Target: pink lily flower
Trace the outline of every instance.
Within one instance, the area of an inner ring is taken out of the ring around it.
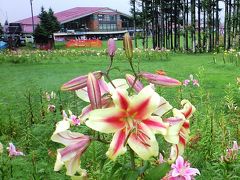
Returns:
[[[161,164],[166,162],[164,159],[163,155],[160,153],[159,154],[158,163]]]
[[[185,81],[184,79],[183,85],[186,86],[190,83],[190,80],[186,79]]]
[[[237,159],[238,151],[240,148],[237,143],[237,141],[233,141],[233,146],[232,148],[228,148],[226,151],[226,155],[225,156],[221,156],[221,160],[223,161],[230,162],[228,161],[233,161]]]
[[[57,152],[57,157],[56,162],[54,168],[55,171],[59,171],[62,167],[64,164],[67,170],[66,174],[70,176],[72,176],[77,172],[81,171],[80,164],[80,158],[82,154],[83,154],[90,144],[91,140],[90,137],[79,133],[73,132],[72,132],[68,130],[70,126],[67,122],[69,121],[62,120],[64,121],[60,121],[56,126],[56,129],[51,138],[52,141],[60,143],[66,146],[65,148],[58,149]]]
[[[189,163],[186,160],[185,162],[182,156],[178,156],[178,158],[176,160],[176,164],[172,164],[171,169],[172,167],[172,171],[169,174],[169,180],[190,180],[194,179],[194,176],[198,175],[196,174],[200,175],[200,173],[198,169],[196,168],[191,168]]]
[[[200,86],[198,80],[194,79],[193,82],[194,87],[195,86],[199,86],[198,87]]]
[[[108,47],[108,54],[111,58],[112,57],[115,55],[116,49],[116,44],[114,39],[112,38],[110,38],[107,43]]]
[[[9,155],[10,157],[19,156],[24,156],[24,153],[20,151],[16,150],[16,148],[13,143],[9,143],[9,147],[7,147],[8,151],[9,151]]]
[[[110,158],[114,160],[117,156],[125,153],[127,149],[125,144],[128,144],[142,159],[146,160],[153,156],[157,156],[159,147],[155,137],[154,133],[166,134],[166,128],[168,127],[168,123],[163,123],[161,118],[158,116],[152,116],[152,114],[159,106],[161,99],[159,95],[149,86],[145,86],[136,96],[129,97],[127,91],[120,89],[116,89],[112,96],[113,101],[115,106],[110,108],[93,110],[89,115],[89,120],[86,121],[86,125],[91,128],[97,131],[104,133],[115,133],[109,148],[106,154]]]
[[[64,110],[62,112],[63,120],[67,121],[71,123],[72,124],[70,125],[79,126],[81,122],[80,123],[80,119],[69,110],[68,109],[69,114],[69,118],[68,116]]]
[[[142,72],[141,74],[140,72],[140,76],[147,80],[148,82],[156,85],[167,86],[178,86],[182,84],[181,82],[173,78],[163,75],[154,74],[146,72]]]

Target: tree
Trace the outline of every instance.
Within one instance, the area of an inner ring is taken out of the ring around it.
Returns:
[[[60,24],[57,19],[54,15],[54,13],[51,8],[50,8],[48,12],[44,10],[44,9],[42,6],[41,12],[38,17],[39,17],[40,21],[40,23],[36,28],[34,34],[35,39],[36,43],[48,43],[50,39],[50,41],[54,42],[53,37],[53,33],[58,32],[60,29]]]
[[[3,28],[0,22],[0,35],[4,34],[3,33]]]

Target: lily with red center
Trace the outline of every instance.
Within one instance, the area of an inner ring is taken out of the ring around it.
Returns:
[[[136,152],[142,159],[146,160],[153,156],[157,156],[159,148],[154,134],[157,133],[166,134],[166,129],[169,124],[167,123],[163,123],[161,118],[159,116],[155,116],[151,115],[159,108],[159,106],[162,102],[161,98],[149,85],[140,91],[136,96],[129,97],[127,91],[122,89],[116,89],[112,96],[113,102],[115,106],[110,108],[103,109],[99,109],[92,111],[89,115],[89,120],[85,122],[87,126],[97,131],[104,133],[115,133],[109,148],[106,154],[110,158],[114,160],[117,156],[125,153],[127,149],[125,144],[128,144],[132,150]],[[169,109],[162,110],[167,112]]]
[[[190,129],[190,124],[189,120],[192,115],[195,111],[196,110],[194,106],[187,100],[182,100],[181,105],[182,103],[183,109],[179,110],[177,109],[173,109],[173,113],[174,117],[168,118],[164,121],[170,123],[170,127],[169,127],[165,136],[164,135],[165,140],[173,144],[172,148],[171,149],[171,154],[170,156],[172,160],[175,160],[176,159],[178,155],[182,155],[189,138]]]

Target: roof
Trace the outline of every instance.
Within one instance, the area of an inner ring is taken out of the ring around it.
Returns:
[[[57,18],[60,23],[60,24],[84,17],[92,14],[95,13],[103,11],[110,11],[114,12],[119,13],[122,15],[130,17],[128,15],[117,11],[106,7],[77,7],[67,10],[56,13],[53,14],[57,17]],[[25,19],[17,21],[17,23],[26,24],[32,25],[32,18],[30,17]],[[39,20],[38,16],[34,16],[34,24],[39,24]]]

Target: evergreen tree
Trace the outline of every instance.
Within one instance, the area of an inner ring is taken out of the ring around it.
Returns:
[[[3,28],[0,22],[0,35],[4,34],[3,33]]]
[[[43,9],[45,8],[42,7],[40,15],[38,16],[40,20],[40,24],[36,27],[34,34],[35,39],[36,43],[47,43],[50,39],[53,43],[53,33],[58,32],[60,29],[60,24],[57,19],[54,15],[54,13],[51,8],[50,8],[48,12]]]

